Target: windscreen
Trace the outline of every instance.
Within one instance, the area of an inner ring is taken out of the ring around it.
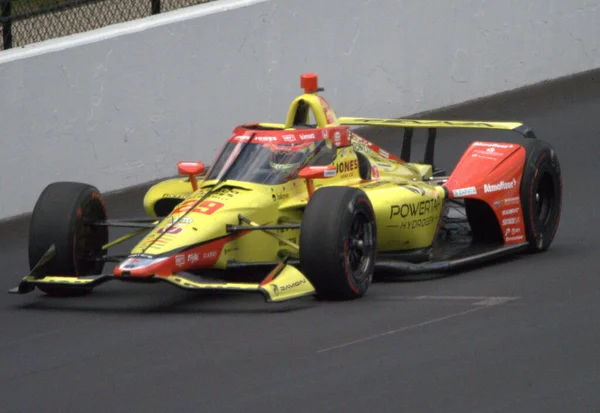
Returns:
[[[334,160],[336,151],[329,141],[324,140],[313,142],[305,142],[298,144],[265,143],[229,142],[225,145],[209,172],[206,180],[219,180],[225,178],[229,180],[234,180],[273,185],[281,184],[296,178],[298,173],[303,167],[311,165],[328,165]]]

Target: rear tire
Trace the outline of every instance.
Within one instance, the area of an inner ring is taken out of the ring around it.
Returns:
[[[372,206],[367,196],[362,190],[345,187],[324,187],[315,191],[306,208],[302,220],[300,236],[300,268],[312,284],[320,298],[335,300],[346,300],[362,297],[367,291],[372,281],[374,272],[376,252],[376,223]]]
[[[548,250],[555,236],[560,221],[562,201],[562,180],[560,164],[555,152],[551,145],[546,142],[537,140],[530,140],[525,144],[526,154],[526,160],[523,173],[520,191],[526,237],[529,244],[528,252],[538,252]]]
[[[56,254],[43,268],[44,274],[74,277],[101,273],[105,262],[97,260],[103,256],[102,246],[108,242],[108,227],[89,225],[93,221],[106,220],[107,216],[104,202],[98,190],[93,186],[72,182],[57,182],[47,186],[38,199],[32,215],[29,238],[29,261],[32,270],[53,243],[56,248]],[[76,296],[85,294],[91,291],[91,287],[52,285],[38,285],[40,290],[51,296]]]

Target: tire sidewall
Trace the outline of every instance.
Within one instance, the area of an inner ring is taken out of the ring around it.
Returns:
[[[554,149],[547,142],[535,140],[525,145],[527,156],[523,173],[520,193],[522,205],[526,238],[529,244],[529,251],[533,252],[547,250],[553,241],[559,225],[562,205],[562,178],[560,165]],[[550,176],[554,196],[550,205],[551,209],[545,223],[541,222],[536,212],[536,195],[545,176]]]
[[[45,273],[53,275],[70,276],[77,276],[93,274],[102,271],[103,263],[83,262],[76,257],[77,247],[82,240],[77,237],[82,235],[82,230],[88,219],[96,220],[103,219],[107,217],[105,204],[99,192],[95,187],[83,184],[67,182],[61,182],[48,185],[38,199],[32,215],[29,237],[29,258],[30,268],[34,267],[52,244],[56,246],[56,254],[45,266]],[[108,227],[93,227],[94,245],[102,245],[108,242]],[[93,249],[99,254],[98,248]]]
[[[366,194],[361,189],[345,187],[324,187],[315,191],[305,210],[300,235],[300,267],[304,274],[315,287],[318,297],[326,299],[341,300],[357,298],[363,296],[368,289],[372,281],[374,271],[376,254],[376,225],[374,212],[371,204]],[[371,239],[372,247],[360,278],[349,267],[349,240],[354,220],[361,216],[371,230]]]

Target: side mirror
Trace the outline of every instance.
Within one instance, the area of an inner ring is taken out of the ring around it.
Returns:
[[[299,178],[305,179],[309,198],[309,200],[315,190],[313,180],[316,179],[323,179],[335,177],[337,173],[335,165],[329,165],[327,166],[309,166],[302,169],[299,173]]]
[[[195,192],[198,188],[197,180],[196,176],[204,173],[205,169],[204,162],[182,161],[177,164],[179,174],[189,176],[192,187]]]

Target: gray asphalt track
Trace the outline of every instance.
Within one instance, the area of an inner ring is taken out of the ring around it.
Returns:
[[[555,147],[563,167],[565,197],[561,225],[550,252],[520,257],[433,281],[375,283],[365,299],[342,303],[317,302],[312,297],[281,305],[268,305],[256,296],[194,295],[165,286],[143,286],[109,283],[85,298],[51,299],[37,292],[24,296],[0,295],[0,411],[5,412],[518,412],[600,412],[600,238],[598,234],[598,155],[600,151],[600,76],[598,72],[430,114],[441,118],[521,119]],[[0,226],[1,292],[15,286],[26,267],[26,219]],[[471,134],[464,138],[448,132],[439,137],[438,165],[450,168],[471,138],[488,136]],[[140,214],[141,189],[108,198],[109,211],[115,218]],[[390,149],[398,148],[396,136],[378,135],[377,141]]]

